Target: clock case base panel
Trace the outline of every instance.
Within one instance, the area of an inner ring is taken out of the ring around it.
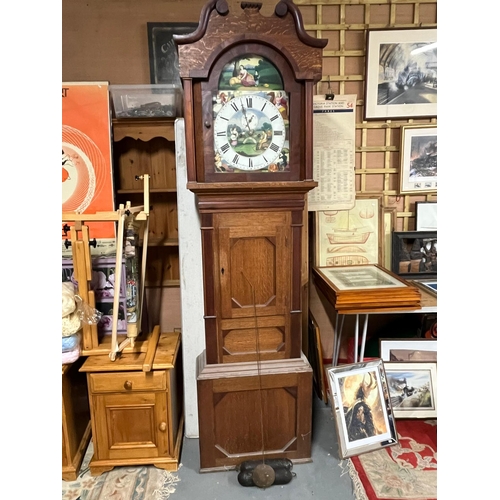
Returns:
[[[295,463],[311,462],[312,400],[312,370],[304,354],[297,359],[227,364],[206,365],[205,351],[197,359],[197,377],[199,424],[200,472],[212,472],[234,469],[247,460],[286,458]],[[261,429],[261,421],[264,428],[264,440]]]

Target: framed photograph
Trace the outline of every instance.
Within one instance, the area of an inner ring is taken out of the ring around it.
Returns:
[[[389,390],[391,404],[395,418],[437,418],[437,374],[436,363],[431,362],[411,363],[390,362],[384,364],[385,368]]]
[[[371,196],[357,195],[353,209],[346,210],[316,211],[316,262],[318,266],[333,267],[383,263],[383,248],[384,222],[382,196]]]
[[[407,231],[397,232],[393,232],[392,245],[392,263],[391,270],[399,276],[405,279],[425,278],[432,279],[437,279],[437,231]]]
[[[366,73],[365,84],[365,119],[382,119],[428,117],[437,117],[437,29],[401,29],[399,30],[372,30],[368,32],[367,39]]]
[[[173,37],[174,34],[186,34],[191,33],[196,30],[198,23],[167,23],[147,22],[149,58],[150,74],[150,83],[155,84],[181,84],[179,73],[179,67],[177,47],[174,42]]]
[[[437,231],[437,202],[415,202],[415,226],[417,231]]]
[[[437,362],[437,339],[415,338],[399,338],[395,339],[389,338],[379,340],[380,352],[380,358],[385,362],[409,362],[420,361]]]
[[[398,441],[394,417],[391,405],[387,381],[382,360],[371,361],[334,367],[327,369],[332,411],[334,415],[339,446],[339,454],[342,459],[395,445]]]
[[[433,193],[437,192],[437,125],[407,125],[401,127],[401,139],[400,156],[401,160],[400,179],[400,194],[415,193]]]

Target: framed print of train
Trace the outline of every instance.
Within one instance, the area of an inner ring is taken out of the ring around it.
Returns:
[[[373,30],[368,32],[367,42],[365,104],[365,119],[379,119],[425,117],[437,116],[437,29],[402,29],[400,30]]]

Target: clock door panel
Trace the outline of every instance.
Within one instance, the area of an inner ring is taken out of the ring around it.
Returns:
[[[230,213],[215,214],[214,219],[216,245],[215,254],[220,266],[215,266],[215,280],[218,284],[220,303],[220,317],[218,331],[221,362],[249,361],[257,359],[257,350],[263,359],[279,359],[290,355],[289,339],[290,333],[291,246],[291,212],[270,212]]]

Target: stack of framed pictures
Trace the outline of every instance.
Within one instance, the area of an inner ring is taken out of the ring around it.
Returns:
[[[371,265],[328,267],[313,267],[313,276],[316,285],[334,306],[337,311],[346,314],[351,313],[379,311],[383,309],[394,310],[411,310],[420,309],[421,303],[421,297],[420,290],[399,277],[394,273],[376,264]]]
[[[427,339],[399,338],[401,339],[380,339],[380,356],[384,363],[392,409],[395,418],[437,418],[437,340]]]

